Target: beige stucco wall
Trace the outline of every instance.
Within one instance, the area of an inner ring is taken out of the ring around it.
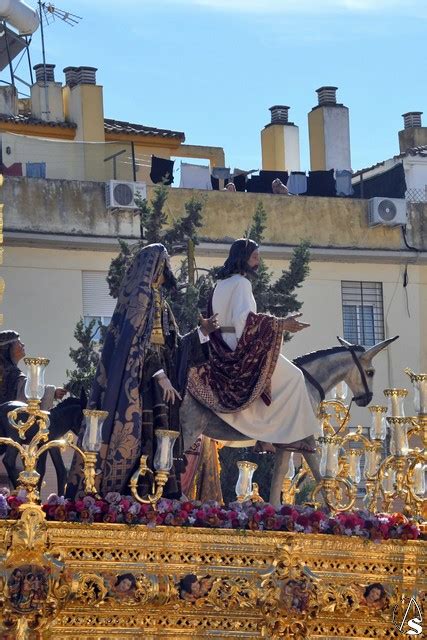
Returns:
[[[194,195],[204,198],[204,222],[200,235],[208,240],[217,241],[239,237],[247,230],[258,202],[262,202],[269,217],[264,242],[276,245],[296,245],[303,239],[308,239],[314,247],[364,249],[374,252],[378,249],[388,251],[407,250],[400,227],[379,226],[371,228],[367,226],[367,202],[353,199],[339,198],[290,197],[261,194],[218,192],[204,192],[188,189],[169,188],[166,209],[171,219],[183,216],[185,203]],[[90,237],[139,237],[139,222],[133,211],[121,211],[114,213],[105,209],[105,192],[103,183],[15,178],[7,177],[4,183],[3,194],[5,205],[5,229],[9,231],[30,232]],[[416,248],[427,250],[427,204],[409,206],[410,227],[406,230],[409,244]],[[154,187],[148,187],[148,199],[152,197]]]

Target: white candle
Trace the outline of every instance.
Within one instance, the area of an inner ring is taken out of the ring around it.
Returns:
[[[27,378],[24,391],[25,395],[28,400],[41,400],[44,394],[45,388],[44,376],[46,367],[49,363],[49,360],[45,358],[35,358],[29,357],[23,359],[27,367]]]
[[[361,479],[360,464],[360,452],[357,450],[349,450],[349,477],[355,484],[359,483]]]
[[[408,444],[407,431],[407,425],[403,423],[399,424],[398,422],[391,422],[392,433],[393,451],[393,455],[402,456],[407,455],[409,448]]]
[[[418,414],[423,415],[427,415],[427,376],[425,379],[421,379],[415,382],[414,383],[414,398],[416,410]]]
[[[96,416],[92,415],[90,416],[89,431],[89,441],[91,444],[95,444],[97,439],[98,423],[98,419]]]
[[[391,469],[387,472],[386,472],[383,478],[382,484],[384,491],[390,493],[394,492],[395,471],[391,470]]]
[[[364,474],[366,478],[370,478],[376,474],[378,469],[378,453],[375,448],[367,448],[365,456],[365,461]]]
[[[288,468],[287,472],[285,476],[287,479],[292,480],[295,474],[294,456],[294,452],[291,452],[289,459]]]
[[[421,463],[416,464],[414,468],[414,490],[417,495],[424,496],[426,488],[425,477],[425,464]]]
[[[346,400],[348,393],[348,387],[346,383],[347,382],[341,381],[334,387],[332,391],[333,397],[334,399],[339,400],[343,402]]]
[[[331,477],[335,477],[338,471],[338,445],[334,443],[328,443],[327,446],[326,474],[326,476]]]
[[[384,440],[386,436],[386,421],[385,419],[386,407],[378,406],[372,406],[368,408],[370,409],[372,416],[372,420],[370,430],[370,438],[373,440]]]

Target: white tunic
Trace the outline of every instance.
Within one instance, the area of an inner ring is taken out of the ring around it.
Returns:
[[[253,439],[274,443],[291,443],[319,432],[319,427],[310,402],[303,375],[300,370],[282,355],[279,356],[271,381],[272,402],[268,407],[260,397],[247,408],[237,413],[218,413],[219,417],[240,432]],[[233,351],[243,332],[248,314],[257,311],[255,300],[252,293],[252,287],[248,279],[243,276],[236,274],[224,280],[220,280],[215,288],[212,301],[213,313],[218,313],[219,326],[234,327],[235,333],[223,333],[223,339]]]

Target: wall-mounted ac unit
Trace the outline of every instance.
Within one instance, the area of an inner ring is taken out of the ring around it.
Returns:
[[[146,198],[146,183],[142,182],[129,182],[117,180],[111,180],[105,184],[106,200],[106,205],[108,209],[136,209],[135,197]]]
[[[374,197],[368,201],[368,225],[370,226],[383,225],[390,226],[407,225],[406,199],[380,197]]]

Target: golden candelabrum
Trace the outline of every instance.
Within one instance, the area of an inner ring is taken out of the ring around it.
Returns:
[[[148,455],[142,455],[140,459],[140,463],[139,467],[130,480],[130,488],[132,494],[138,502],[145,504],[151,504],[154,508],[163,495],[164,487],[168,480],[173,464],[173,447],[179,435],[178,431],[162,429],[156,429],[155,434],[157,441],[156,451],[153,462],[154,471],[148,467]],[[146,483],[140,480],[145,477],[151,478],[151,492],[146,490]],[[144,491],[143,495],[140,494],[141,485]]]
[[[376,510],[379,499],[384,510],[389,511],[396,499],[403,503],[406,512],[422,517],[426,520],[425,479],[425,473],[427,461],[426,449],[427,433],[427,374],[415,374],[409,369],[405,369],[405,373],[409,376],[414,388],[414,402],[417,416],[405,416],[404,401],[408,393],[406,389],[385,389],[384,394],[388,398],[390,415],[386,417],[390,432],[389,446],[385,459],[380,463],[376,474],[370,477],[369,481],[372,488],[369,504],[369,510]]]
[[[358,489],[363,483],[365,490],[364,504],[370,511],[389,511],[396,500],[400,500],[406,512],[426,518],[425,484],[427,417],[427,374],[417,374],[405,369],[414,386],[416,417],[405,417],[404,402],[408,394],[407,389],[385,389],[384,394],[388,401],[388,406],[376,405],[370,406],[371,422],[368,435],[364,434],[363,426],[359,426],[354,430],[348,430],[350,419],[349,409],[345,404],[345,387],[342,382],[334,391],[334,398],[321,403],[318,416],[322,434],[318,439],[321,458],[320,463],[320,472],[322,479],[313,489],[309,501],[321,505],[317,500],[320,492],[331,512],[346,511],[354,507],[358,494]],[[283,501],[292,505],[301,489],[302,481],[311,472],[304,461],[296,474],[292,457],[282,488]],[[412,446],[412,441],[416,437],[423,448]],[[364,463],[363,475],[361,469],[362,459]]]
[[[19,473],[17,490],[24,489],[27,497],[27,502],[21,506],[21,510],[39,504],[40,498],[39,492],[40,478],[37,468],[40,457],[51,449],[58,448],[62,451],[68,447],[74,449],[81,457],[83,462],[84,484],[87,493],[96,493],[95,483],[97,451],[100,445],[100,435],[103,422],[107,416],[107,412],[100,411],[84,410],[87,428],[83,440],[83,449],[74,444],[72,433],[68,434],[65,438],[49,441],[49,412],[42,410],[40,406],[45,389],[44,376],[49,360],[45,358],[35,357],[28,357],[24,359],[27,368],[27,380],[25,388],[25,394],[28,399],[28,403],[8,413],[8,421],[17,431],[18,438],[4,437],[0,438],[0,444],[16,448],[20,455],[24,469]]]

